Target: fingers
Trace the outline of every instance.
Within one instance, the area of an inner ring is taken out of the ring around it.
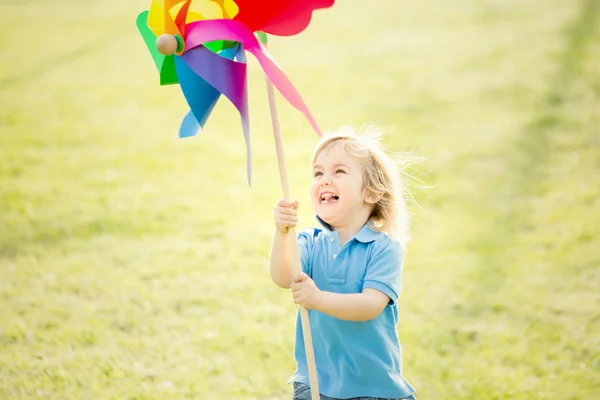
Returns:
[[[288,207],[281,207],[279,206],[275,209],[277,213],[285,215],[295,216],[297,215],[297,211],[295,209]]]
[[[297,226],[298,222],[297,212],[295,208],[297,206],[297,202],[291,202],[284,199],[280,199],[277,204],[274,210],[274,215],[275,223],[278,229],[283,232],[287,232],[289,228]]]
[[[296,217],[283,217],[281,216],[276,218],[276,224],[279,225],[289,227],[294,227],[296,226],[298,222],[298,218]]]
[[[280,199],[277,204],[274,210],[274,215],[275,223],[279,231],[284,232],[284,233],[288,231],[288,228],[297,226],[298,222],[297,211],[298,205],[298,201],[294,201],[292,202],[285,199]]]
[[[292,296],[295,304],[300,304],[305,301],[305,294],[303,291],[299,290],[295,291],[293,291]]]
[[[292,282],[289,286],[292,292],[294,303],[299,305],[303,307],[308,307],[308,309],[314,309],[315,300],[317,295],[319,291],[314,282],[306,273],[302,272],[294,277]]]
[[[285,199],[280,199],[277,203],[277,207],[289,208],[292,209],[296,210],[297,209],[299,204],[298,201],[289,201]]]
[[[303,272],[298,275],[295,276],[293,280],[294,283],[298,283],[303,282],[309,279],[308,275],[305,273]]]
[[[275,216],[275,219],[278,221],[283,221],[293,223],[297,223],[298,221],[298,217],[289,215],[281,214],[279,214]]]

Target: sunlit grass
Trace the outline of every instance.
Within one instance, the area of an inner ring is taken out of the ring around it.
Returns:
[[[253,151],[253,186],[246,186],[244,140],[234,107],[222,99],[203,133],[194,139],[178,140],[175,130],[188,109],[178,87],[160,87],[154,66],[135,28],[135,18],[150,2],[57,2],[44,1],[0,2],[0,61],[0,398],[110,399],[290,399],[292,390],[284,383],[293,370],[294,306],[289,294],[273,286],[266,270],[272,225],[272,208],[281,194],[263,77],[254,60],[249,60]],[[593,399],[600,390],[600,283],[598,222],[600,218],[600,6],[598,1],[497,1],[413,2],[347,0],[316,14],[309,29],[297,37],[271,39],[270,50],[304,97],[323,129],[374,122],[383,129],[385,145],[392,151],[412,150],[430,160],[417,166],[428,189],[411,189],[421,208],[414,207],[413,238],[406,258],[399,330],[403,345],[405,376],[418,391],[418,399]],[[310,153],[317,138],[303,117],[279,98],[292,191],[299,201],[303,226],[313,223],[308,194]]]

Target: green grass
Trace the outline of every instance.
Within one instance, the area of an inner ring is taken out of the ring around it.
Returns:
[[[273,286],[267,272],[273,206],[281,194],[263,77],[254,59],[249,62],[254,165],[253,187],[246,186],[244,141],[234,107],[222,99],[201,136],[179,141],[175,132],[187,109],[179,87],[160,87],[154,66],[135,28],[135,18],[150,1],[59,2],[35,1],[0,2],[0,310],[0,399],[290,399],[292,394],[285,382],[293,369],[293,335],[296,310],[289,294]],[[429,189],[412,189],[421,207],[414,207],[413,238],[406,258],[399,330],[403,345],[405,377],[417,388],[419,399],[600,399],[600,179],[600,1],[418,1],[414,2],[340,0],[332,10],[318,12],[308,30],[296,37],[271,39],[270,50],[297,87],[324,129],[372,122],[382,128],[386,146],[393,151],[411,150],[430,160],[419,165]],[[312,223],[308,189],[310,179],[309,156],[317,138],[300,114],[280,100],[279,104],[293,194],[301,203],[302,227]]]

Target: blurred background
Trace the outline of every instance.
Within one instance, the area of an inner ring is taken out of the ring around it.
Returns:
[[[3,0],[0,9],[0,399],[291,399],[286,381],[294,369],[293,340],[296,309],[289,293],[272,284],[267,270],[274,206],[281,194],[264,77],[255,59],[249,56],[253,171],[252,188],[246,184],[244,140],[236,109],[222,98],[201,134],[180,140],[176,131],[188,108],[179,86],[160,87],[156,69],[135,26],[136,16],[149,7],[149,1]],[[424,183],[408,187],[418,204],[411,204],[413,238],[406,252],[398,329],[403,346],[404,374],[421,399],[600,399],[600,85],[600,0],[535,0],[379,1],[338,0],[332,9],[317,11],[309,28],[296,37],[270,39],[270,52],[293,82],[324,130],[373,123],[381,129],[385,146],[392,152],[410,151],[426,159],[407,172]],[[301,228],[314,223],[309,197],[310,155],[318,138],[301,115],[278,96],[292,195],[300,201]]]

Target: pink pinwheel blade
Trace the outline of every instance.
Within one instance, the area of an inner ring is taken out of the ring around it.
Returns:
[[[245,49],[253,54],[259,62],[265,73],[268,78],[288,102],[305,115],[315,131],[320,135],[321,132],[315,120],[299,94],[289,80],[278,66],[272,59],[270,55],[264,47],[258,41],[250,29],[238,21],[234,20],[204,20],[191,23],[187,25],[185,41],[188,51],[193,48],[215,40],[225,40],[241,42]]]

